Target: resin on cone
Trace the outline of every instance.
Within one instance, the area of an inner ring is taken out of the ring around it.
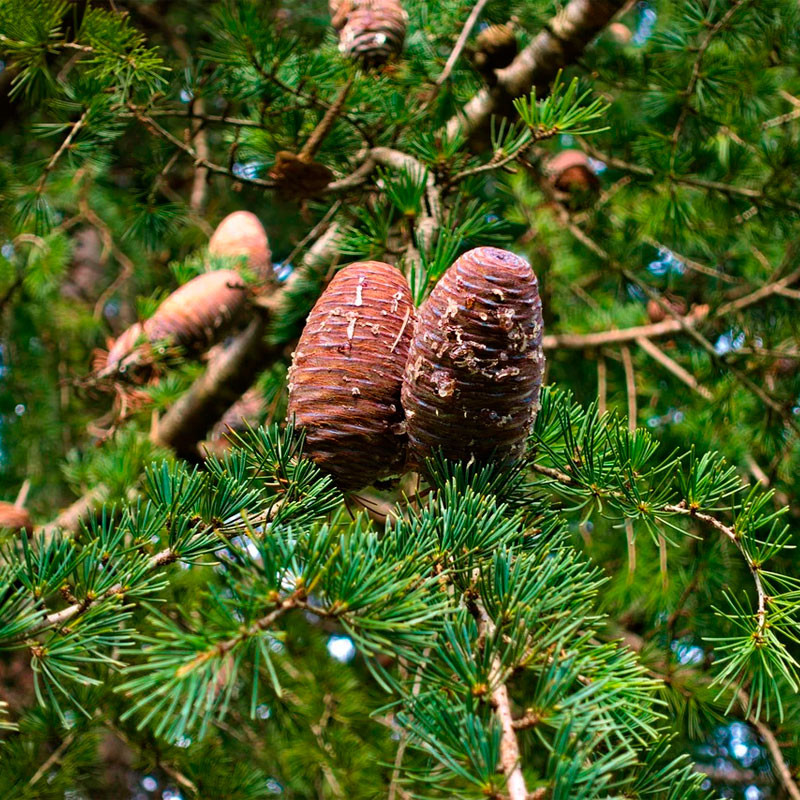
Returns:
[[[509,251],[483,246],[465,253],[449,268],[420,309],[405,374],[402,395],[408,433],[411,465],[421,469],[425,459],[439,451],[450,460],[512,459],[521,455],[537,411],[544,364],[542,345],[542,312],[537,279],[527,261]]]
[[[405,438],[400,393],[414,322],[414,307],[408,283],[400,271],[385,263],[370,261],[351,264],[336,275],[311,311],[295,352],[289,376],[288,417],[306,432],[305,452],[344,489],[358,489],[401,470],[405,459]]]
[[[225,217],[216,228],[209,242],[209,254],[230,257],[246,257],[249,268],[263,281],[272,278],[272,265],[270,249],[266,232],[260,221],[253,213],[246,211],[236,211]]]
[[[333,25],[339,32],[339,50],[349,58],[359,61],[367,68],[381,66],[401,52],[406,32],[407,15],[399,0],[331,0],[329,4]]]

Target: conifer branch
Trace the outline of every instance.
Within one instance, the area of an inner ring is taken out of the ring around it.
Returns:
[[[700,178],[692,175],[683,175],[674,173],[664,176],[671,182],[697,188],[710,190],[732,197],[739,197],[752,200],[759,204],[790,208],[796,210],[800,209],[800,204],[788,198],[776,198],[767,195],[764,190]],[[658,174],[652,169],[613,156],[602,152],[583,139],[582,145],[586,153],[610,167],[644,177],[657,178]]]
[[[647,337],[638,337],[634,340],[638,346],[699,395],[706,400],[711,400],[713,397],[712,393],[705,387],[700,384],[695,377],[665,353]]]
[[[303,259],[303,265],[292,274],[278,292],[266,298],[262,304],[267,311],[261,310],[240,335],[210,363],[207,369],[161,419],[152,434],[154,440],[184,453],[194,460],[198,459],[197,444],[235,400],[250,387],[260,372],[268,366],[269,360],[283,352],[285,345],[275,345],[265,341],[267,319],[279,309],[284,300],[302,279],[305,269],[317,269],[321,263],[327,262],[334,256],[339,229],[335,222],[309,249]],[[42,526],[41,530],[51,534],[57,530],[74,533],[103,499],[106,489],[101,485],[93,487],[50,522]]]
[[[116,584],[100,597],[87,596],[83,601],[74,603],[57,612],[46,615],[35,628],[33,632],[37,632],[52,627],[60,627],[73,618],[85,612],[99,601],[116,596],[124,597],[125,589],[121,584]],[[147,571],[152,572],[177,560],[178,554],[170,548],[165,548],[152,556],[148,561]]]
[[[674,168],[679,138],[689,110],[689,102],[694,93],[701,75],[702,63],[714,37],[725,27],[739,10],[748,4],[749,0],[733,0],[729,8],[716,23],[709,28],[698,48],[688,85],[682,93],[684,100],[678,120],[670,138],[671,142],[670,165],[671,172],[674,172]]]
[[[312,132],[298,154],[301,160],[312,160],[317,153],[344,108],[346,100],[355,79],[355,75],[351,74],[334,101],[326,111],[322,119]]]
[[[42,191],[49,176],[55,168],[58,162],[63,155],[71,146],[75,138],[83,126],[84,126],[89,115],[89,109],[85,109],[79,118],[70,127],[69,132],[59,147],[50,159],[44,169],[37,183],[36,189],[37,193]]]
[[[500,749],[501,764],[506,780],[506,786],[510,800],[527,800],[528,794],[524,776],[521,765],[521,758],[507,686],[499,678],[503,670],[499,657],[495,656],[492,662],[492,670],[496,685],[492,688],[491,696],[496,715],[502,731]],[[477,603],[474,607],[478,620],[480,636],[483,640],[493,638],[496,626],[481,603]]]
[[[62,740],[58,746],[42,764],[28,781],[28,786],[33,786],[59,762],[66,751],[70,747],[77,735],[77,731],[70,731]]]
[[[267,189],[275,188],[276,182],[255,177],[250,177],[234,173],[232,169],[212,162],[206,158],[202,157],[197,151],[188,144],[182,141],[158,123],[149,115],[133,104],[129,104],[129,108],[136,118],[148,127],[151,131],[171,144],[190,157],[196,167],[201,166],[214,173],[224,175],[237,181]]]
[[[545,350],[568,349],[581,349],[598,348],[610,345],[635,342],[640,339],[648,339],[659,338],[681,332],[685,325],[693,326],[704,319],[707,315],[707,308],[701,307],[694,310],[680,320],[668,319],[661,322],[647,325],[581,334],[562,333],[548,334],[543,337],[543,346]]]
[[[441,73],[437,78],[435,83],[437,88],[447,81],[454,67],[461,55],[465,47],[470,34],[482,12],[489,0],[478,0],[473,6],[468,17],[450,54]]]
[[[768,594],[764,586],[761,574],[761,565],[755,562],[745,547],[740,535],[732,528],[713,515],[693,507],[682,501],[677,504],[669,503],[648,509],[651,514],[673,514],[687,517],[700,521],[719,533],[736,547],[745,562],[752,577],[757,597],[756,621],[757,625],[756,635],[762,640],[766,635],[768,624]],[[566,486],[574,486],[578,485],[575,479],[567,473],[535,462],[530,465],[532,470]],[[615,489],[607,493],[624,499],[623,494]]]
[[[756,613],[757,627],[755,635],[759,641],[765,639],[768,623],[768,596],[763,584],[760,565],[755,562],[745,548],[740,537],[734,529],[726,525],[712,515],[690,507],[683,500],[680,504],[663,506],[665,512],[687,516],[702,522],[718,532],[733,543],[743,558],[751,574],[756,589],[757,599],[757,608]]]
[[[800,800],[800,789],[793,775],[793,771],[785,759],[781,746],[774,731],[753,711],[751,699],[745,689],[739,688],[736,693],[738,705],[746,720],[756,731],[766,747],[770,757],[771,765],[786,793],[793,800]],[[626,646],[637,653],[641,653],[645,644],[644,639],[638,634],[625,628],[613,630],[615,638],[620,638]],[[668,684],[671,679],[671,673],[667,666],[659,664],[653,671],[654,676]],[[524,728],[535,724],[531,714],[514,721],[519,727]],[[696,588],[692,581],[687,586],[684,595]],[[678,604],[678,608],[686,598],[682,597]]]
[[[639,288],[648,298],[657,302],[660,308],[709,354],[713,361],[720,364],[765,405],[777,414],[790,427],[800,433],[800,425],[790,410],[782,406],[767,392],[743,372],[718,354],[713,345],[667,302],[645,281],[618,262],[602,247],[577,226],[571,219],[568,210],[558,203],[557,210],[560,220],[571,234],[600,258],[616,268],[628,280]],[[753,293],[757,297],[750,302],[754,302],[776,292],[774,287],[766,291],[766,287]]]
[[[447,123],[446,130],[449,138],[454,139],[458,134],[470,135],[488,123],[493,114],[499,113],[509,106],[512,99],[528,92],[535,86],[540,90],[549,85],[560,69],[575,61],[587,45],[624,5],[625,0],[571,0],[520,53],[509,66],[496,72],[498,80],[496,87],[482,89],[464,106],[463,110]]]
[[[738,693],[739,704],[746,716],[747,721],[755,728],[766,747],[770,755],[772,766],[782,786],[791,800],[800,800],[800,789],[784,756],[781,747],[773,730],[753,712],[749,710],[751,706],[751,701],[744,689],[740,689]]]

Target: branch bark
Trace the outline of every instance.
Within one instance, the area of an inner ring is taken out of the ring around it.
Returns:
[[[497,71],[498,82],[495,87],[482,89],[466,105],[461,112],[447,123],[446,130],[451,139],[460,133],[468,136],[487,124],[492,115],[510,109],[512,99],[526,93],[534,87],[542,88],[549,85],[559,70],[575,61],[589,43],[625,4],[625,0],[571,0],[520,53],[508,67]]]
[[[800,788],[793,777],[792,772],[784,757],[779,743],[773,731],[753,713],[746,712],[750,705],[750,700],[745,690],[740,690],[738,694],[739,703],[747,716],[747,720],[755,729],[764,743],[770,755],[774,772],[791,800],[800,800]]]
[[[684,325],[693,325],[706,316],[707,308],[701,307],[683,318],[683,322],[673,319],[668,319],[661,322],[648,325],[582,334],[551,334],[543,337],[543,346],[545,350],[596,348],[614,344],[634,342],[642,338],[650,339],[657,338],[680,332],[684,329]]]
[[[499,658],[495,657],[492,664],[492,677],[498,682],[491,695],[496,715],[501,727],[500,760],[505,777],[509,800],[528,800],[528,794],[524,776],[521,766],[520,751],[513,719],[507,685],[498,678],[503,670]],[[481,636],[484,640],[494,634],[495,624],[483,606],[476,603],[472,614],[477,617]]]
[[[153,441],[173,449],[179,457],[194,461],[199,458],[197,442],[219,418],[249,387],[265,365],[279,356],[284,347],[265,343],[266,315],[260,313],[250,323],[244,332],[217,358],[211,361],[207,369],[157,424],[150,437]]]
[[[679,364],[671,358],[646,337],[639,337],[635,340],[637,345],[679,379],[705,399],[710,401],[714,397],[708,389],[698,382],[696,378]]]
[[[448,79],[464,48],[471,32],[488,1],[489,0],[478,0],[472,9],[465,23],[453,49],[450,54],[443,70],[436,81],[436,86],[439,87]]]

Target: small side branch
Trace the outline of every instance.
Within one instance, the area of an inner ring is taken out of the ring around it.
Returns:
[[[642,338],[649,339],[664,337],[682,331],[686,325],[693,326],[707,315],[707,308],[701,307],[680,320],[668,319],[661,322],[648,325],[582,334],[551,334],[543,337],[543,346],[544,350],[600,348],[604,346],[634,342]]]
[[[463,51],[470,34],[484,8],[487,4],[489,0],[478,0],[472,9],[439,77],[436,81],[437,88],[446,82]]]
[[[500,760],[505,777],[509,800],[528,800],[528,793],[521,765],[520,751],[507,687],[499,678],[502,668],[499,658],[494,658],[492,665],[493,677],[497,683],[491,695],[496,715],[501,727]],[[478,618],[481,639],[485,640],[493,635],[496,626],[482,605],[476,605],[473,612]]]
[[[702,397],[707,400],[711,400],[713,397],[712,393],[705,387],[700,384],[695,377],[665,353],[646,337],[638,337],[635,341],[638,346],[680,380]]]
[[[52,627],[60,627],[76,616],[86,611],[100,600],[124,594],[122,584],[116,584],[99,597],[95,598],[88,597],[82,601],[71,605],[57,612],[52,613],[44,617],[36,627],[35,632]],[[147,566],[149,572],[155,571],[166,565],[170,564],[177,560],[178,554],[169,548],[167,548],[151,556]]]

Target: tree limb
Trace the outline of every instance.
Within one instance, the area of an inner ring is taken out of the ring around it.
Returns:
[[[513,720],[508,691],[506,684],[498,679],[502,668],[498,657],[494,658],[492,668],[497,683],[491,695],[496,715],[501,727],[500,759],[502,768],[506,778],[509,800],[527,800],[528,793],[521,765],[520,751]],[[493,621],[481,605],[477,605],[476,609],[479,616],[479,623],[483,636],[491,636],[495,628]]]
[[[452,139],[460,133],[468,136],[488,123],[491,116],[510,108],[510,101],[535,87],[542,88],[550,84],[560,68],[574,62],[588,44],[625,4],[625,0],[571,0],[520,53],[509,66],[496,72],[498,81],[496,87],[482,89],[466,104],[462,111],[448,122],[446,128],[448,136]]]
[[[256,378],[284,348],[265,343],[264,336],[270,312],[274,313],[305,269],[315,269],[333,257],[339,227],[334,223],[309,249],[303,259],[302,268],[297,270],[276,294],[270,296],[266,311],[257,309],[257,315],[246,329],[217,358],[212,360],[207,369],[163,417],[153,435],[154,439],[193,459],[198,459],[197,444],[222,415],[252,384]],[[100,485],[92,488],[49,523],[41,528],[48,534],[58,529],[73,533],[102,501],[105,487]]]
[[[657,346],[646,337],[638,337],[635,341],[638,346],[670,372],[705,399],[712,400],[712,393],[705,387],[700,384],[695,377],[665,353]]]
[[[598,348],[607,345],[634,342],[642,338],[650,339],[657,338],[680,332],[684,328],[680,321],[673,319],[668,319],[658,323],[615,330],[602,331],[583,334],[572,334],[568,333],[547,335],[543,337],[543,346],[544,350]],[[694,325],[706,316],[707,311],[706,307],[700,307],[682,319],[686,325]]]

